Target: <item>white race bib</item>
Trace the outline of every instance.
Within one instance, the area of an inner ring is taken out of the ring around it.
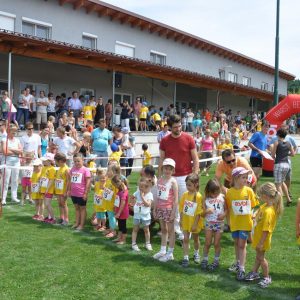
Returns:
[[[114,193],[113,191],[107,188],[104,188],[103,194],[103,198],[107,201],[111,201]]]
[[[64,188],[64,180],[60,179],[56,179],[55,182],[55,188],[58,190],[63,190]]]
[[[185,215],[192,216],[192,218],[195,214],[196,208],[197,208],[197,204],[196,202],[192,202],[187,200],[184,203],[183,212]]]
[[[207,199],[205,202],[206,208],[214,210],[213,211],[213,213],[209,214],[206,215],[206,220],[210,222],[216,222],[219,214],[223,214],[224,212],[224,202],[223,202],[218,199]]]
[[[71,174],[71,183],[78,183],[78,184],[82,183],[82,173],[75,173],[75,172]]]
[[[158,184],[157,187],[157,197],[161,200],[165,201],[168,200],[170,188],[168,185],[164,185]]]
[[[94,204],[98,206],[101,206],[102,204],[102,196],[98,195],[95,194],[94,197]]]
[[[115,207],[119,207],[120,205],[120,199],[118,195],[115,197],[114,205]]]
[[[150,213],[150,207],[146,207],[143,202],[136,202],[134,206],[134,212],[135,214],[139,214],[146,215]]]
[[[235,200],[233,201],[232,202],[232,208],[235,215],[251,215],[252,211],[251,210],[251,201],[249,200]]]
[[[29,169],[25,169],[24,171],[23,169],[23,177],[30,178],[32,177],[33,170]]]
[[[32,189],[32,193],[39,193],[40,187],[39,183],[32,183],[31,187]]]
[[[85,115],[87,116],[91,116],[91,111],[87,110],[89,111],[85,111]]]
[[[45,188],[49,187],[48,186],[49,179],[45,177],[41,177],[40,179],[40,183],[41,187]]]

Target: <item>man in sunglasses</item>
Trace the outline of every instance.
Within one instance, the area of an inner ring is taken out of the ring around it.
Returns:
[[[32,158],[36,158],[41,157],[41,138],[38,134],[34,133],[34,127],[32,122],[27,122],[25,126],[26,128],[26,134],[25,134],[20,138],[20,142],[22,146],[24,153],[30,153],[32,154]]]
[[[232,170],[237,167],[242,167],[252,172],[250,174],[248,180],[248,181],[251,186],[255,186],[256,184],[256,177],[250,165],[247,160],[243,157],[239,156],[235,156],[235,152],[231,149],[227,149],[222,152],[222,160],[219,161],[216,168],[215,177],[221,184],[221,179],[224,174],[225,176],[224,183],[224,187],[229,188],[231,187],[232,175]]]

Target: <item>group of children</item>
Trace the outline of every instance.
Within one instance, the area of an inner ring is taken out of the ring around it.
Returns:
[[[95,229],[120,245],[125,244],[127,235],[127,219],[133,214],[133,225],[131,245],[133,251],[140,251],[137,241],[137,235],[141,226],[144,230],[145,240],[145,247],[148,251],[152,251],[150,232],[150,225],[155,220],[159,220],[161,233],[161,246],[159,251],[153,255],[154,259],[164,262],[174,260],[175,235],[174,222],[176,215],[180,214],[180,226],[183,232],[183,259],[180,264],[186,268],[189,264],[189,239],[193,238],[194,246],[193,261],[203,269],[212,271],[218,268],[221,251],[221,239],[226,218],[229,223],[234,241],[235,255],[236,260],[228,270],[236,273],[238,280],[254,280],[259,279],[258,269],[262,267],[263,277],[259,283],[261,287],[267,287],[271,282],[268,265],[265,254],[270,248],[272,235],[278,218],[281,214],[283,209],[281,196],[273,183],[266,183],[261,186],[258,193],[260,201],[264,203],[260,206],[256,195],[248,185],[248,175],[249,171],[241,167],[233,169],[232,174],[233,180],[231,189],[224,191],[217,179],[210,179],[205,188],[204,197],[199,193],[199,176],[195,174],[187,175],[186,180],[186,191],[178,200],[178,187],[177,182],[173,175],[175,168],[175,163],[174,159],[167,158],[163,161],[162,176],[157,180],[152,166],[145,166],[142,171],[137,188],[133,195],[129,197],[128,184],[125,176],[121,175],[120,167],[112,161],[106,170],[99,168],[93,180],[89,169],[84,166],[82,154],[75,154],[73,160],[74,165],[70,170],[66,164],[66,158],[64,154],[59,153],[55,155],[48,153],[41,159],[33,160],[33,171],[29,179],[31,190],[31,198],[35,201],[36,211],[33,219],[53,224],[69,225],[67,198],[71,197],[75,210],[75,221],[73,228],[80,232],[83,228],[86,220],[86,206],[91,186],[94,186],[93,199],[95,218]],[[252,271],[245,274],[246,250],[247,242],[252,236],[252,246],[256,251],[256,258]],[[60,218],[55,220],[54,211],[51,204],[54,194],[58,198]],[[205,241],[202,261],[199,252],[200,246],[199,237],[201,230],[205,230]],[[209,265],[208,258],[209,250],[213,242],[215,253],[213,262]],[[48,215],[44,218],[44,205]],[[53,167],[55,161],[57,170]],[[118,225],[118,234],[116,229]]]

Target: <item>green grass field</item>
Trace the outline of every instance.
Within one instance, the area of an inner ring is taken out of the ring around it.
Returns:
[[[175,248],[175,262],[163,264],[153,260],[152,256],[160,247],[160,239],[156,234],[157,228],[155,228],[152,236],[153,254],[144,250],[139,253],[132,253],[131,248],[131,238],[129,234],[127,246],[117,246],[97,232],[88,224],[84,232],[76,233],[72,229],[40,223],[31,219],[34,212],[34,207],[29,205],[22,207],[18,205],[5,206],[0,224],[0,299],[136,299],[281,299],[294,299],[296,295],[300,293],[300,251],[296,245],[294,224],[296,199],[300,196],[300,155],[293,159],[293,172],[292,193],[294,201],[293,205],[285,210],[284,214],[278,223],[273,238],[271,251],[267,254],[273,283],[266,289],[261,289],[254,283],[238,283],[234,276],[227,271],[227,267],[234,261],[233,242],[229,233],[225,233],[222,238],[221,268],[214,273],[201,271],[199,267],[191,263],[189,268],[185,269],[180,268],[179,262],[182,258],[182,250],[179,244]],[[250,271],[256,252],[248,245],[246,271]],[[137,174],[133,174],[130,180],[130,193],[135,192]],[[74,220],[74,211],[70,200],[69,203],[71,220]],[[209,177],[201,177],[201,191],[206,183]],[[143,233],[139,234],[139,244],[142,249],[144,239]],[[92,212],[92,202],[90,198],[88,208],[90,216]],[[199,235],[202,245],[204,240],[204,232]],[[129,233],[132,227],[131,219],[129,219]],[[272,179],[262,178],[261,183]],[[56,201],[54,201],[54,207],[58,212]],[[213,257],[212,250],[209,257]],[[191,255],[193,247],[191,244]]]

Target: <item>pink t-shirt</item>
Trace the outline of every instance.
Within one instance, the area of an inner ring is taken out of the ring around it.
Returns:
[[[116,196],[115,203],[115,213],[116,215],[119,211],[121,204],[122,201],[125,201],[125,205],[120,215],[119,219],[128,219],[129,215],[128,198],[128,189],[124,190],[126,191],[119,191]]]
[[[172,186],[172,179],[171,179],[166,182],[165,181],[163,178],[160,178],[157,183],[157,208],[163,208],[172,209],[174,204],[174,192]]]
[[[201,139],[203,140],[201,142],[202,146],[202,151],[209,151],[213,150],[213,147],[214,141],[210,136],[208,139],[205,137]]]
[[[90,178],[91,176],[89,169],[83,166],[79,169],[74,167],[70,170],[71,192],[71,196],[79,197],[83,197],[84,194],[86,190],[86,184],[87,178]]]

